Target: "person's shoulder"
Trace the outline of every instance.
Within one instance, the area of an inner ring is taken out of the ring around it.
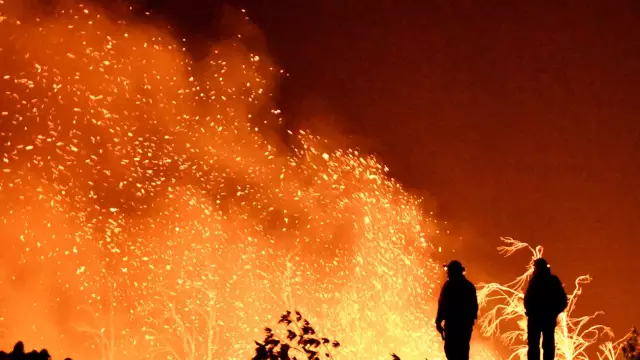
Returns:
[[[464,277],[464,282],[465,286],[466,286],[470,288],[475,288],[473,289],[477,288],[475,286],[469,279],[465,278]]]

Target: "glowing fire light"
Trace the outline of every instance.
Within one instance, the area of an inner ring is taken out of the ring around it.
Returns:
[[[78,5],[44,18],[30,17],[21,0],[0,1],[0,113],[1,164],[0,181],[0,228],[2,232],[0,321],[2,348],[9,348],[16,339],[75,358],[128,359],[146,358],[196,360],[251,358],[253,340],[286,309],[299,309],[326,335],[343,343],[336,359],[387,359],[392,351],[407,359],[443,359],[442,343],[433,325],[441,267],[429,260],[431,221],[421,210],[419,200],[407,194],[380,163],[353,150],[333,150],[328,142],[303,132],[292,135],[293,148],[272,140],[255,125],[277,123],[279,110],[270,111],[274,117],[257,122],[257,107],[268,106],[272,66],[234,40],[216,46],[205,63],[192,64],[181,45],[161,30],[111,20],[94,8]],[[474,359],[498,358],[490,346],[475,339],[472,349]],[[500,291],[507,300],[517,297],[520,288],[486,286],[485,299]],[[582,343],[570,335],[562,351],[579,356]],[[521,315],[513,303],[505,314],[496,312],[495,323]],[[565,319],[566,334],[584,335],[577,323]]]
[[[513,352],[510,358],[518,357],[523,360],[527,358],[527,323],[524,306],[524,295],[528,281],[533,272],[533,263],[535,259],[542,257],[543,248],[539,246],[534,248],[525,243],[509,238],[503,238],[505,245],[498,248],[501,254],[508,256],[521,249],[527,249],[532,253],[532,257],[525,273],[509,284],[503,285],[493,283],[481,285],[481,289],[478,294],[479,302],[484,306],[489,308],[480,319],[480,324],[484,335],[489,336],[495,334],[499,334],[504,342],[512,348]],[[589,276],[581,276],[575,280],[575,290],[569,294],[569,301],[567,310],[559,316],[556,332],[556,356],[561,359],[572,360],[579,360],[588,359],[586,351],[589,346],[595,344],[603,335],[614,336],[610,329],[602,325],[589,325],[589,322],[601,313],[575,318],[570,316],[575,309],[578,298],[582,291],[582,286],[591,280]],[[617,344],[607,342],[600,345],[601,350],[600,359],[615,359]],[[518,329],[501,333],[500,327],[509,321],[516,322]]]
[[[361,156],[357,151],[332,149],[326,141],[305,133],[292,134],[293,149],[265,137],[257,122],[257,107],[269,105],[269,80],[275,71],[260,57],[245,50],[236,39],[216,46],[205,63],[191,63],[181,44],[159,29],[112,21],[92,7],[78,5],[40,19],[30,15],[20,0],[0,2],[1,23],[0,58],[2,65],[0,134],[3,146],[0,179],[2,245],[0,281],[5,294],[0,303],[3,348],[17,339],[75,358],[130,359],[248,359],[264,326],[273,324],[284,309],[300,309],[327,335],[340,340],[342,359],[386,359],[393,350],[405,358],[442,359],[442,345],[433,328],[434,294],[442,270],[429,260],[431,222],[421,211],[419,202],[386,175],[387,169],[372,158]],[[482,346],[475,347],[479,353],[490,353]]]

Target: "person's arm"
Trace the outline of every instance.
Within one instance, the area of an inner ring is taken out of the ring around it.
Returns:
[[[446,308],[448,301],[448,282],[445,282],[440,293],[439,299],[438,302],[438,307],[436,319],[436,325],[441,325],[442,321],[446,320],[445,319]]]
[[[476,287],[472,284],[471,283],[471,287],[473,294],[473,316],[474,323],[478,318],[479,306],[478,304],[477,291]]]
[[[438,332],[444,341],[445,336],[444,333],[444,328],[441,322],[446,321],[447,308],[449,301],[449,297],[450,297],[449,293],[448,280],[444,285],[441,291],[438,302],[438,307],[436,319],[435,324],[436,322],[436,328]]]
[[[531,293],[531,283],[529,283],[526,290],[524,297],[524,301],[525,315],[529,315],[531,303],[532,294]]]
[[[559,314],[566,310],[566,309],[568,305],[568,297],[562,283],[559,278],[555,275],[554,280],[558,298],[558,306],[557,313]]]

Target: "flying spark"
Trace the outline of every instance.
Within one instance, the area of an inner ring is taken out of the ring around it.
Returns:
[[[505,245],[498,248],[501,254],[509,256],[521,249],[526,249],[530,251],[532,256],[525,273],[517,278],[511,283],[504,285],[494,283],[481,285],[481,289],[477,295],[482,306],[490,308],[483,315],[480,320],[482,331],[485,336],[500,335],[505,344],[513,351],[510,358],[527,359],[527,320],[524,307],[524,296],[528,281],[534,270],[533,261],[543,256],[543,247],[534,248],[525,243],[509,238],[503,238]],[[587,276],[581,276],[575,280],[575,290],[569,294],[568,309],[559,316],[556,331],[556,355],[559,359],[570,360],[584,360],[588,359],[587,349],[598,342],[603,336],[613,337],[611,329],[600,324],[591,325],[590,322],[601,313],[576,318],[572,317],[579,296],[582,292],[582,286],[590,282],[591,278]],[[615,356],[611,357],[620,346],[610,342],[606,342],[600,345],[601,353],[597,355],[602,359],[614,360]],[[516,330],[501,331],[501,326],[508,326],[515,322]]]
[[[245,51],[238,41],[216,46],[204,64],[190,62],[182,45],[164,32],[108,19],[98,10],[80,4],[41,19],[25,16],[17,0],[0,5],[3,20],[0,57],[3,63],[0,134],[3,148],[1,187],[3,244],[1,283],[9,295],[1,301],[6,345],[17,338],[78,358],[133,359],[156,357],[166,359],[245,359],[251,356],[253,339],[285,309],[299,309],[344,344],[341,354],[344,358],[386,358],[392,350],[408,357],[442,358],[440,342],[430,324],[435,309],[434,292],[441,275],[439,267],[429,261],[431,222],[421,211],[419,200],[407,194],[380,163],[353,150],[333,150],[325,140],[303,132],[292,134],[296,145],[290,149],[266,139],[256,125],[256,108],[270,104],[270,77],[280,74],[259,56]]]
[[[260,56],[244,49],[238,38],[213,48],[206,62],[194,63],[188,58],[182,41],[176,41],[163,30],[113,20],[96,9],[79,4],[43,18],[29,16],[18,0],[0,1],[0,60],[2,64],[0,134],[2,154],[0,226],[2,230],[0,324],[4,348],[17,339],[75,358],[128,359],[250,359],[254,339],[286,309],[300,309],[325,334],[343,343],[336,359],[386,359],[394,351],[404,359],[444,359],[440,337],[432,326],[442,269],[429,258],[430,251],[442,251],[432,243],[433,221],[421,209],[420,200],[406,193],[377,160],[353,150],[334,149],[328,141],[304,132],[291,133],[293,146],[283,146],[258,125],[281,122],[276,108],[267,119],[257,110],[270,104],[271,78],[282,74]],[[487,341],[476,340],[472,349],[474,359],[499,358]],[[577,344],[566,351],[580,352]]]

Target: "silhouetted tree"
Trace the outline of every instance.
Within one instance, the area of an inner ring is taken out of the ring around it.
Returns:
[[[40,350],[42,351],[33,350],[25,354],[25,349],[24,345],[22,341],[18,341],[14,346],[13,350],[9,353],[3,352],[5,351],[0,351],[0,360],[50,360],[51,358],[49,352],[45,349]],[[68,358],[64,360],[72,360]]]
[[[281,316],[278,324],[284,325],[287,335],[283,338],[277,338],[272,329],[268,328],[264,329],[266,334],[263,342],[254,341],[257,346],[255,350],[256,354],[253,360],[309,360],[332,359],[330,350],[338,348],[341,344],[337,341],[328,339],[317,335],[315,330],[305,318],[296,310],[294,319],[291,312],[288,311]]]
[[[256,354],[252,360],[310,360],[333,359],[330,350],[340,348],[340,342],[324,337],[318,336],[315,330],[305,318],[296,310],[294,319],[292,312],[288,311],[281,316],[278,324],[284,325],[287,335],[283,338],[278,338],[271,328],[265,328],[265,339],[261,342],[255,341],[257,346],[255,350]],[[391,354],[393,360],[401,360],[399,356],[395,354]]]
[[[623,356],[625,360],[640,360],[639,334],[635,326],[634,326],[631,332],[627,336],[622,346],[622,350]]]

